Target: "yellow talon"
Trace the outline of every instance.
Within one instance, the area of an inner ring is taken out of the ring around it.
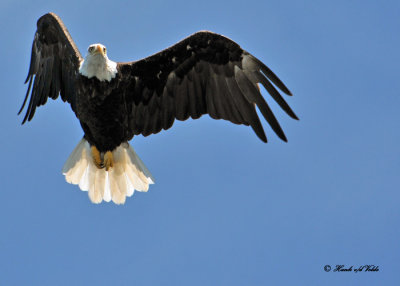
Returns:
[[[106,168],[106,172],[107,171],[114,166],[114,162],[113,155],[111,151],[107,151],[104,155],[104,167]]]
[[[103,167],[101,159],[101,155],[99,151],[95,146],[91,146],[91,149],[93,160],[97,168],[101,169]]]

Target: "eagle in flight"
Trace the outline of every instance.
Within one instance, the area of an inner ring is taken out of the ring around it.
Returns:
[[[22,124],[32,119],[38,106],[44,105],[48,98],[55,99],[60,95],[62,100],[68,102],[79,120],[84,133],[83,138],[72,152],[62,170],[68,183],[76,184],[84,191],[88,191],[89,198],[94,203],[111,200],[117,204],[123,204],[128,196],[133,196],[134,190],[147,191],[154,178],[128,142],[136,135],[148,136],[170,128],[173,124],[175,119],[183,121],[190,117],[196,119],[207,113],[212,119],[224,119],[236,124],[250,125],[256,134],[264,142],[268,142],[256,111],[256,106],[274,131],[283,141],[287,141],[286,137],[274,115],[260,92],[258,83],[263,86],[283,110],[292,118],[299,119],[278,92],[277,88],[288,95],[292,95],[290,91],[268,67],[233,41],[223,36],[207,31],[200,31],[164,50],[149,57],[137,61],[127,62],[115,62],[108,59],[106,47],[101,44],[93,44],[88,47],[86,58],[82,57],[61,19],[55,13],[47,13],[38,20],[33,43],[29,71],[26,81],[28,88],[19,115],[30,98]]]

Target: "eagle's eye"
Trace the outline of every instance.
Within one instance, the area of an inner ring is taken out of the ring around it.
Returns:
[[[103,49],[104,54],[106,54],[106,48],[104,46]]]
[[[88,52],[92,53],[94,50],[94,46],[90,46],[88,49]]]

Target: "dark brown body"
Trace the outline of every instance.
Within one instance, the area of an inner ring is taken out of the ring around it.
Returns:
[[[125,103],[124,93],[118,89],[118,76],[109,82],[105,81],[100,81],[96,78],[89,79],[85,76],[79,75],[77,81],[78,83],[75,112],[80,121],[82,127],[85,133],[84,137],[91,145],[95,145],[100,152],[112,151],[122,143],[129,141],[132,137],[128,131],[128,117],[129,113],[126,109],[127,107]]]

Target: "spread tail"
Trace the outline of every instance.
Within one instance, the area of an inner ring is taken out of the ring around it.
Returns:
[[[127,143],[123,143],[112,152],[114,160],[114,166],[107,172],[105,168],[99,169],[94,163],[89,143],[83,138],[72,152],[64,166],[62,171],[68,183],[79,185],[81,191],[88,191],[89,198],[94,203],[101,203],[103,200],[107,202],[112,201],[117,204],[121,204],[125,203],[126,197],[132,196],[135,190],[140,191],[147,192],[150,184],[154,184],[154,179],[149,171],[130,145]]]

